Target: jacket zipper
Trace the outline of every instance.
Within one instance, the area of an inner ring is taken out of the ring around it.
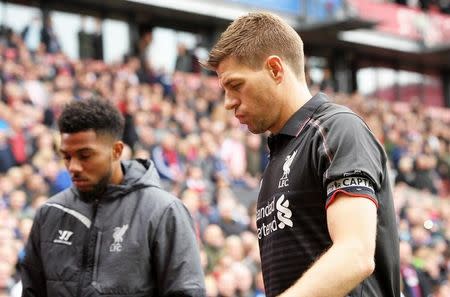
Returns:
[[[82,253],[82,261],[80,274],[78,286],[77,291],[77,297],[81,297],[82,287],[84,282],[85,274],[87,268],[87,264],[89,253],[89,248],[90,240],[94,226],[99,200],[95,198],[93,206],[93,213],[91,219],[91,225],[89,229],[87,238],[84,242]]]

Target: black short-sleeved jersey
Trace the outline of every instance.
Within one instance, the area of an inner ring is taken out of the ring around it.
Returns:
[[[319,93],[310,100],[291,117],[279,133],[269,137],[270,162],[265,171],[257,204],[257,234],[259,239],[263,274],[267,297],[276,296],[294,284],[319,256],[330,247],[332,243],[327,227],[326,209],[333,201],[337,193],[344,192],[348,195],[367,198],[374,202],[378,209],[377,233],[375,259],[375,272],[347,296],[380,297],[400,297],[398,237],[392,195],[386,165],[386,155],[382,147],[364,122],[348,108],[329,102],[326,95]]]

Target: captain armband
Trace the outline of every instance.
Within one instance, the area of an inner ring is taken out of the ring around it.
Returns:
[[[373,183],[368,178],[360,176],[348,176],[337,180],[331,181],[327,186],[327,200],[326,207],[328,207],[333,201],[338,193],[344,193],[350,196],[367,198],[374,202],[378,208],[378,203],[375,192]]]

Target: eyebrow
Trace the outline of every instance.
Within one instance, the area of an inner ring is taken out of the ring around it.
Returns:
[[[237,78],[231,77],[233,78],[226,78],[222,84],[221,84],[223,88],[227,87],[234,82],[237,81],[241,80],[241,78]]]
[[[76,150],[75,153],[91,152],[94,151],[92,148],[83,148]],[[62,154],[66,154],[69,152],[64,151],[66,150],[60,149],[59,148],[59,152]]]
[[[224,88],[229,84],[232,79],[226,78],[223,80],[219,80],[220,85],[223,89]]]

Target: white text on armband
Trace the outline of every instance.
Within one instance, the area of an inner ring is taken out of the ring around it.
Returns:
[[[373,193],[375,193],[374,188],[372,183],[369,179],[362,177],[346,177],[338,180],[333,181],[328,184],[327,189],[327,196],[328,196],[335,191],[338,190],[342,189],[342,190],[350,188],[354,188],[359,191],[364,190],[369,191]]]

